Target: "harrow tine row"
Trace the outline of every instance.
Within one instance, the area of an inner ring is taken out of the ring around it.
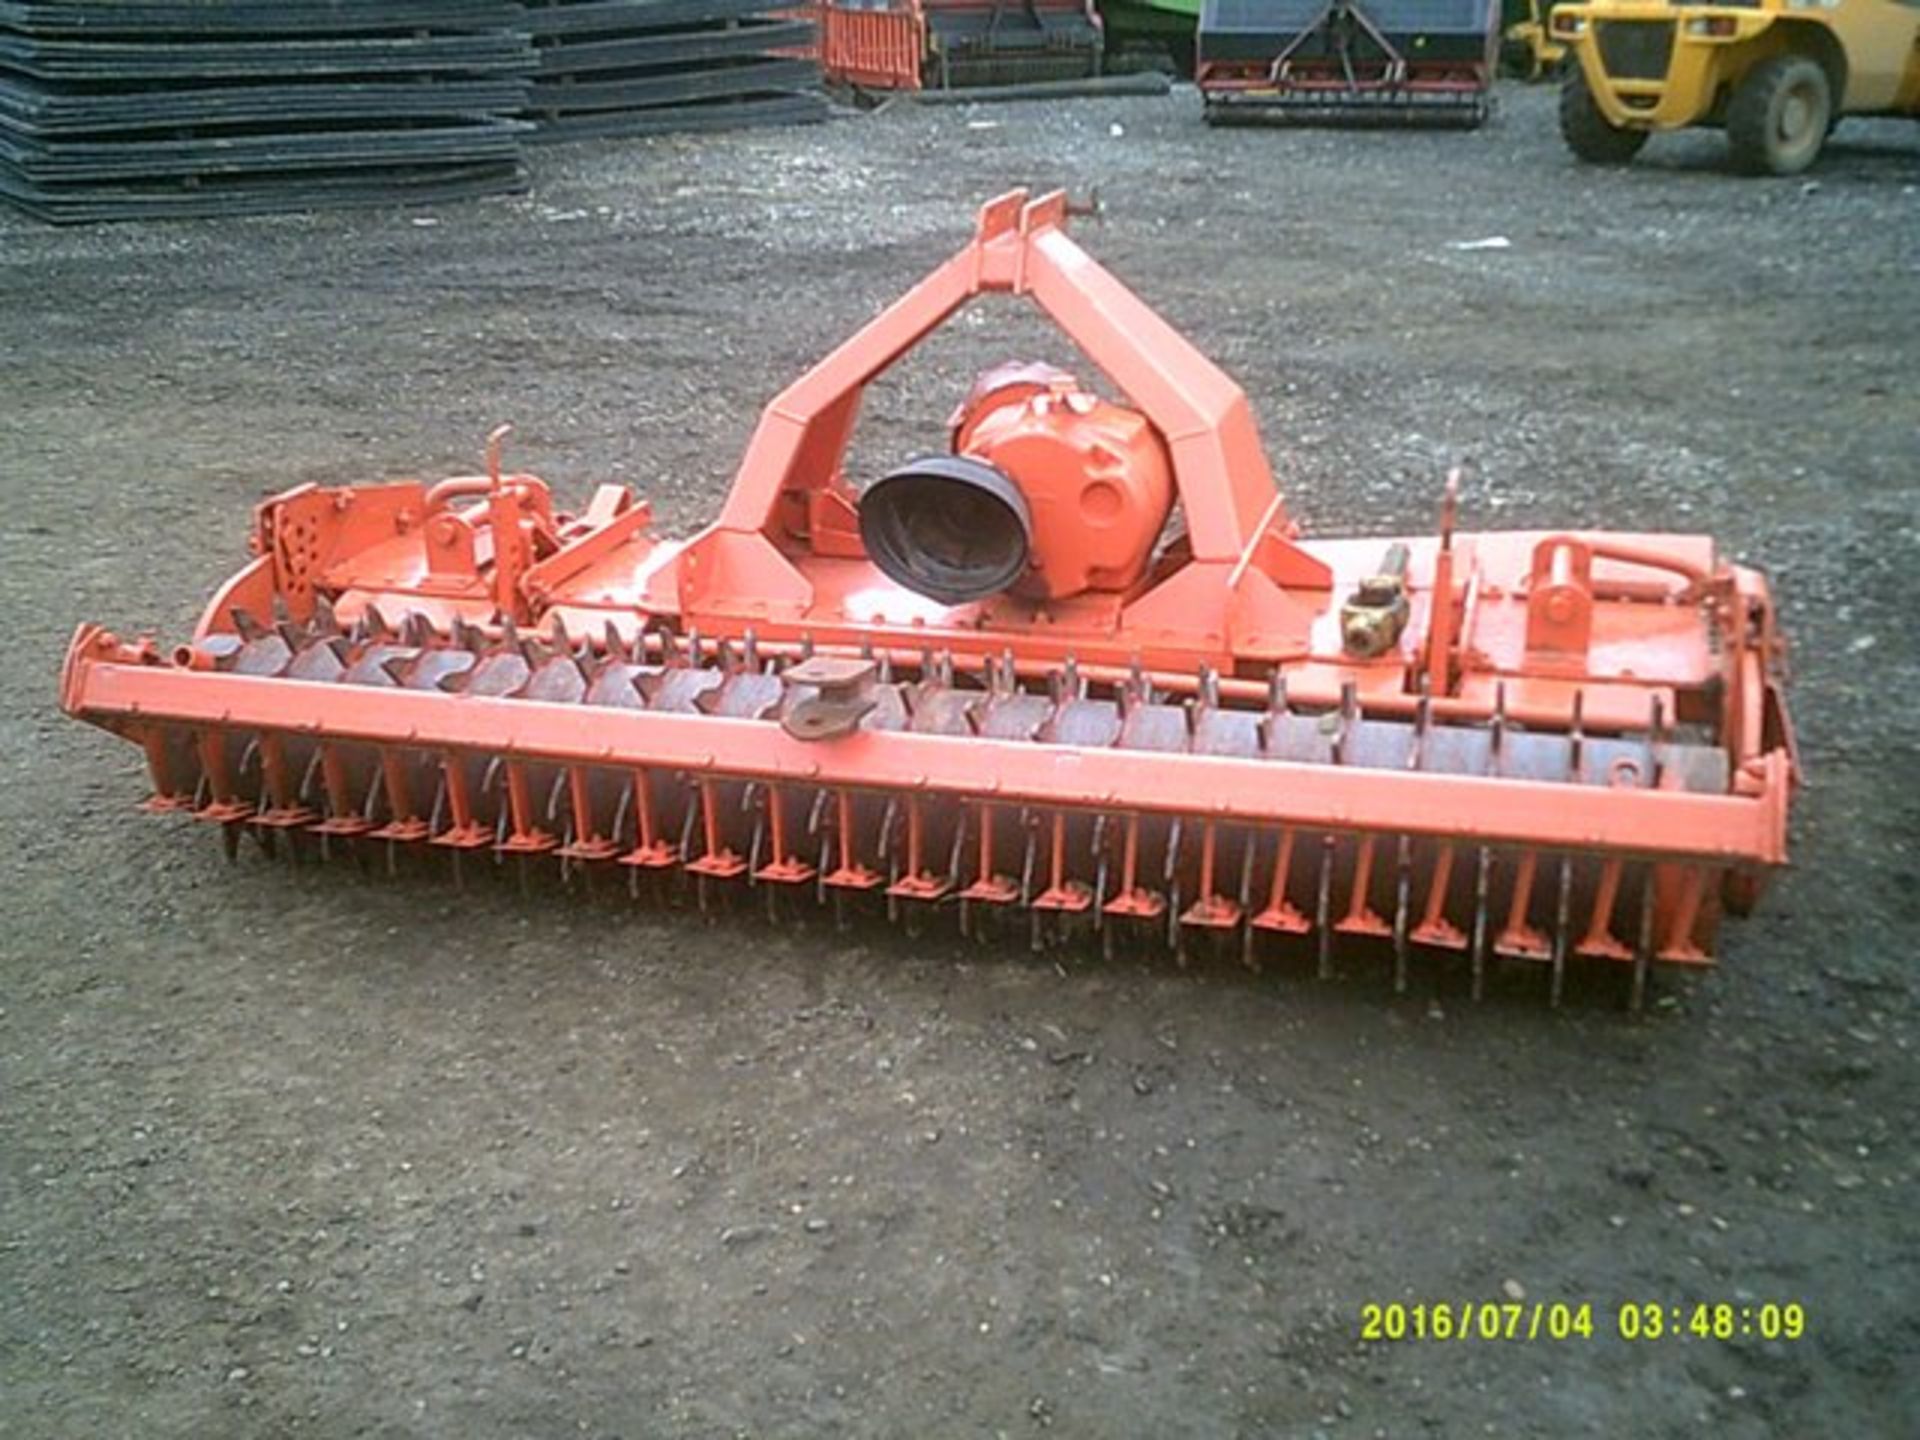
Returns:
[[[1651,962],[1701,963],[1714,917],[1707,865],[1504,847],[1377,830],[1250,825],[1209,816],[1043,807],[887,789],[803,785],[626,763],[554,763],[536,757],[146,722],[138,727],[156,792],[148,805],[219,824],[230,856],[245,829],[298,864],[297,832],[384,850],[390,872],[403,847],[443,849],[458,882],[476,851],[520,865],[551,856],[567,879],[622,867],[637,897],[652,877],[691,876],[700,908],[735,888],[763,889],[769,916],[806,891],[846,922],[854,899],[873,896],[912,934],[944,908],[963,934],[980,934],[985,916],[1023,911],[1035,950],[1082,931],[1099,936],[1103,951],[1151,940],[1184,960],[1199,937],[1258,969],[1270,937],[1310,943],[1317,975],[1331,977],[1343,941],[1389,954],[1395,993],[1408,991],[1414,952],[1464,957],[1476,999],[1496,961],[1544,968],[1555,1005],[1575,959],[1630,968],[1633,1004],[1641,1003]],[[1016,680],[1010,658],[963,675],[945,653],[925,656],[915,679],[875,681],[859,728],[1138,751],[1144,766],[1156,755],[1197,754],[1553,778],[1570,787],[1621,782],[1706,789],[1720,782],[1713,751],[1672,741],[1656,713],[1645,736],[1589,736],[1530,734],[1507,722],[1501,705],[1485,728],[1437,725],[1423,699],[1411,723],[1366,717],[1351,685],[1333,712],[1296,712],[1277,677],[1265,710],[1223,706],[1216,676],[1204,670],[1182,704],[1135,679],[1097,696],[1069,659],[1033,691]],[[346,632],[325,607],[304,627],[245,620],[238,637],[176,658],[189,666],[251,676],[687,713],[773,725],[818,691],[761,656],[751,633],[737,646],[660,634],[592,646],[458,624],[445,637],[412,613],[395,626],[370,605]]]

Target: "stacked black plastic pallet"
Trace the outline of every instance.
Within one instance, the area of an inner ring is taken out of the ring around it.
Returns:
[[[813,22],[795,15],[807,6],[780,0],[529,0],[524,21],[540,58],[529,104],[538,141],[813,121],[825,117]]]
[[[350,204],[449,199],[515,188],[522,184],[521,143],[530,126],[522,118],[535,58],[517,6],[502,0],[229,0],[0,0],[0,194],[33,213],[55,221],[251,213]]]

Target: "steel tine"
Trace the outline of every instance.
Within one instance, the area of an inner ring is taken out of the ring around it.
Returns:
[[[1321,980],[1330,979],[1333,973],[1333,959],[1332,955],[1333,933],[1330,920],[1333,874],[1336,859],[1337,839],[1331,832],[1322,838],[1321,862],[1317,884],[1315,923],[1318,943],[1317,974]]]
[[[1258,845],[1259,831],[1248,829],[1245,834],[1242,850],[1241,878],[1238,897],[1239,913],[1238,923],[1241,934],[1241,958],[1244,968],[1258,972],[1259,966],[1255,951],[1255,928],[1252,923],[1254,911],[1252,901],[1253,878]]]
[[[1649,780],[1649,788],[1660,789],[1664,778],[1667,734],[1664,698],[1657,694],[1652,697],[1651,705],[1649,746],[1651,760]]]
[[[1634,950],[1629,1005],[1630,1012],[1640,1013],[1644,1006],[1650,978],[1656,899],[1656,865],[1648,861],[1643,868],[1644,876]]]
[[[1393,922],[1392,940],[1394,953],[1394,987],[1396,995],[1405,995],[1408,985],[1410,915],[1412,872],[1412,849],[1410,837],[1402,833],[1398,840],[1395,916]]]
[[[1471,997],[1477,1002],[1484,997],[1484,990],[1489,922],[1489,904],[1492,862],[1491,848],[1485,845],[1478,847],[1474,892],[1474,911],[1471,944]]]
[[[1567,961],[1571,903],[1572,857],[1563,855],[1560,860],[1552,948],[1550,1005],[1558,1007],[1562,999]]]

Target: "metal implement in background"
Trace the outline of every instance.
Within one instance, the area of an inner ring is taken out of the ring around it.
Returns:
[[[1197,79],[1209,123],[1257,120],[1300,123],[1407,124],[1477,127],[1487,119],[1500,39],[1498,0],[1204,0],[1199,26]]]
[[[560,512],[540,479],[503,471],[497,431],[486,475],[420,483],[293,488],[258,508],[251,561],[217,591],[190,640],[171,649],[82,625],[65,660],[63,707],[142,749],[157,811],[182,814],[295,856],[311,845],[555,864],[568,873],[690,878],[702,897],[752,890],[773,910],[804,899],[993,935],[1015,918],[1037,945],[1084,931],[1112,944],[1213,942],[1256,965],[1296,940],[1328,974],[1339,946],[1380,958],[1403,989],[1415,955],[1454,956],[1477,994],[1493,966],[1538,967],[1556,1000],[1573,965],[1613,967],[1638,1001],[1653,965],[1707,963],[1723,909],[1748,905],[1784,854],[1795,759],[1778,681],[1782,650],[1765,581],[1698,536],[1577,531],[1457,533],[1451,481],[1435,532],[1401,538],[1305,541],[1287,517],[1241,389],[1068,238],[1065,196],[1011,193],[983,207],[973,240],[767,406],[718,519],[684,543],[653,535],[647,508],[621,486],[602,486],[578,516]],[[969,301],[997,293],[1035,303],[1106,377],[1111,395],[1046,364],[1005,365],[982,376],[948,421],[945,452],[910,460],[858,493],[842,467],[864,388]]]
[[[1035,86],[1098,76],[1102,65],[1103,25],[1093,0],[823,0],[818,10],[822,68],[827,80],[857,91],[912,91],[949,88]]]

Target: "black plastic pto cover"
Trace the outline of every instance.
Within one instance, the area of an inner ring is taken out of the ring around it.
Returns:
[[[918,458],[880,478],[863,493],[859,506],[861,536],[868,554],[881,571],[902,587],[946,604],[959,604],[995,596],[1020,578],[1027,568],[1032,535],[1031,515],[1026,500],[1013,480],[995,466],[971,457],[947,455]]]

